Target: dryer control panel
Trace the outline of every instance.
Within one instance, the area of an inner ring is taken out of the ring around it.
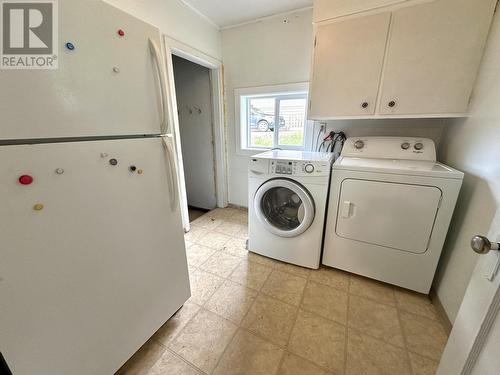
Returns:
[[[271,174],[281,175],[296,176],[329,176],[330,170],[330,163],[326,162],[308,161],[301,161],[279,160],[271,160],[270,171]]]

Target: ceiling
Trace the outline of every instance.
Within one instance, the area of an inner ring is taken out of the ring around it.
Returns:
[[[181,0],[196,10],[210,20],[219,27],[223,28],[258,19],[264,17],[303,8],[309,7],[313,5],[313,0]]]

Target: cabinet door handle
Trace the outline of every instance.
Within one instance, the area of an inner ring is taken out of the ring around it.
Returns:
[[[389,102],[388,105],[388,106],[392,108],[396,106],[396,101],[393,100]]]
[[[361,105],[362,108],[365,109],[369,106],[369,103],[367,102],[363,102]]]

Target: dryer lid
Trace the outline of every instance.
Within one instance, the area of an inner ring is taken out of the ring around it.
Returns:
[[[336,161],[333,167],[334,170],[347,170],[395,174],[445,178],[454,179],[463,179],[464,174],[459,171],[438,162],[430,161],[406,160],[396,159],[363,158],[347,157],[343,156]]]

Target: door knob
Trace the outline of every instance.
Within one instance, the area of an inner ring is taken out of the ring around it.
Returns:
[[[499,250],[500,248],[500,243],[495,242],[493,243],[487,238],[483,236],[477,235],[472,238],[471,242],[471,246],[474,251],[479,254],[487,254],[489,251],[494,250]]]

